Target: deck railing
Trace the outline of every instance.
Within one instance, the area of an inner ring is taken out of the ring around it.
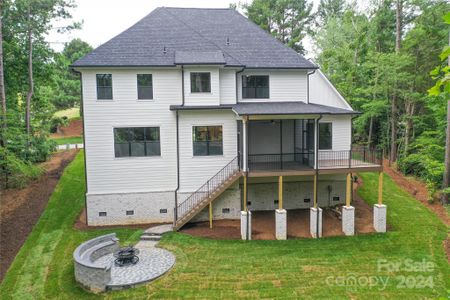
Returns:
[[[204,184],[198,189],[194,192],[184,201],[179,204],[176,209],[176,214],[177,220],[181,219],[187,214],[199,205],[209,197],[213,193],[219,188],[229,179],[238,172],[240,171],[238,160],[238,157],[236,157],[213,176]]]
[[[318,165],[319,169],[336,168],[346,168],[361,167],[375,165],[381,165],[382,157],[381,152],[374,149],[369,149],[366,147],[354,147],[350,150],[336,151],[320,150],[318,154]],[[314,151],[307,151],[305,152],[288,153],[278,154],[256,154],[248,155],[248,166],[250,171],[261,170],[293,170],[314,169]]]
[[[309,169],[313,168],[314,164],[314,153],[311,151],[304,152],[287,153],[279,154],[258,154],[248,155],[248,164],[249,170],[265,170],[302,169]]]

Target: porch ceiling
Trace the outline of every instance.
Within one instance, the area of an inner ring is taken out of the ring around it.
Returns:
[[[233,105],[232,109],[236,114],[240,116],[263,115],[354,115],[360,113],[352,110],[351,110],[315,104],[309,104],[299,101],[294,102],[254,102],[240,103]]]

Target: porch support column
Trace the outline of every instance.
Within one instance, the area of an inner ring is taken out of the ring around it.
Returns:
[[[252,225],[251,218],[251,213],[248,209],[247,203],[248,195],[248,188],[247,183],[248,179],[248,175],[246,172],[243,177],[243,202],[241,214],[241,223],[240,221],[241,236],[242,240],[251,240]]]
[[[287,238],[287,212],[283,207],[283,176],[279,176],[278,179],[278,209],[276,209],[275,214],[275,231],[276,239],[279,240],[286,240]]]
[[[213,215],[212,202],[210,202],[209,205],[209,217],[210,229],[212,229],[213,225]]]
[[[347,173],[346,186],[346,204],[342,209],[342,231],[343,231],[345,235],[354,235],[355,231],[355,209],[354,207],[349,204],[351,204],[352,192],[352,177],[351,173]]]
[[[243,170],[244,172],[248,172],[248,136],[247,138],[248,132],[248,117],[246,116],[244,116],[242,122],[243,120],[243,156],[242,160],[243,164]]]
[[[386,232],[386,226],[387,206],[382,203],[383,197],[383,172],[379,172],[378,194],[378,204],[374,204],[374,229],[378,232]]]
[[[314,198],[314,202],[313,207],[310,208],[310,233],[313,238],[318,238],[322,236],[322,209],[318,207],[318,170],[316,170],[316,172],[314,176],[314,192],[313,190]]]

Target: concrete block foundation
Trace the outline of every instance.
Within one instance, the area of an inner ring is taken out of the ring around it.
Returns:
[[[315,238],[322,237],[322,209],[320,208],[316,208],[312,207],[310,210],[310,232],[312,237]]]
[[[275,212],[275,231],[276,239],[279,240],[286,240],[287,238],[287,211],[284,209],[276,209]]]
[[[387,206],[383,204],[375,204],[373,214],[374,218],[373,223],[374,221],[374,227],[375,231],[384,233],[385,231],[386,233],[386,222],[387,210]]]
[[[251,240],[251,217],[251,213],[250,211],[246,212],[247,211],[241,211],[241,221],[240,225],[241,229],[241,236],[242,240]]]
[[[343,206],[342,209],[342,230],[346,236],[351,236],[355,234],[355,208],[352,206]]]

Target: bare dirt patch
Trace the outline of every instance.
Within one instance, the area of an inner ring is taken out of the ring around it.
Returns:
[[[77,137],[83,135],[83,129],[82,120],[80,119],[76,119],[69,122],[68,126],[59,128],[57,133],[52,134],[51,137],[52,138],[74,137]]]
[[[450,218],[445,208],[438,202],[429,203],[428,200],[429,194],[426,185],[422,182],[414,178],[406,177],[401,173],[390,166],[386,160],[384,163],[384,172],[390,176],[394,181],[398,185],[418,200],[432,211],[448,226],[450,226]]]
[[[240,239],[240,220],[214,220],[212,229],[209,228],[209,222],[204,222],[190,223],[183,227],[180,231],[195,236],[205,237],[215,239]],[[275,211],[252,211],[252,239],[257,240],[275,240]],[[311,237],[310,230],[310,213],[309,209],[296,209],[287,211],[287,230],[288,238],[307,238]],[[353,204],[356,210],[355,222],[356,224],[356,234],[369,233],[374,232],[373,225],[373,212],[371,207],[365,202],[359,198],[355,197]],[[338,214],[330,209],[324,209],[323,214],[323,236],[339,236],[344,235],[342,231],[342,223]]]
[[[41,215],[46,206],[49,199],[65,168],[75,157],[77,150],[71,150],[69,151],[59,152],[54,154],[49,161],[41,164],[45,171],[43,175],[38,179],[31,183],[27,187],[20,189],[8,189],[0,191],[0,281],[2,280],[9,266],[13,260]]]

